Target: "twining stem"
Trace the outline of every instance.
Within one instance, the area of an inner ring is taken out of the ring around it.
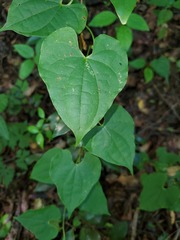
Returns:
[[[73,1],[74,0],[70,0],[68,4],[66,5],[71,5]],[[63,0],[60,0],[59,3],[61,6],[63,4]]]
[[[76,162],[76,164],[80,163],[81,161],[81,159],[83,155],[83,148],[80,148],[79,151],[78,157],[75,162]]]
[[[93,33],[90,28],[86,25],[86,28],[89,32],[91,36],[93,41],[93,45],[90,46],[89,47],[87,52],[87,56],[88,56],[90,51],[92,48],[92,47],[94,44],[95,38]]]
[[[88,30],[91,35],[93,42],[94,43],[95,38],[93,33],[91,29],[86,25],[86,29]]]
[[[74,0],[70,0],[70,2],[66,5],[71,5],[73,1]]]
[[[62,224],[63,240],[66,240],[65,229],[65,218],[66,212],[66,208],[64,207],[63,215]]]

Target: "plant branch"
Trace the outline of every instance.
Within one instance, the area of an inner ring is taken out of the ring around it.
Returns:
[[[137,208],[135,211],[133,218],[132,225],[132,227],[131,240],[135,240],[136,238],[137,230],[137,226],[139,213],[139,209]]]
[[[86,29],[88,30],[91,35],[93,42],[94,43],[95,38],[93,33],[91,29],[86,25]]]

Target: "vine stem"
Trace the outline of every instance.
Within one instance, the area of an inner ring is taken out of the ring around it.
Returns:
[[[77,160],[76,159],[76,164],[80,163],[81,161],[82,156],[83,152],[83,149],[81,147],[79,150],[79,154]]]
[[[71,5],[73,1],[74,0],[70,0],[68,4],[66,5]],[[63,0],[60,0],[59,3],[61,6],[63,4]]]
[[[90,33],[93,41],[93,45],[94,43],[95,38],[93,33],[91,29],[86,25],[86,28]]]
[[[64,207],[63,215],[62,224],[63,240],[66,240],[65,231],[65,220],[66,208]]]
[[[70,2],[66,5],[71,5],[73,1],[74,0],[70,0]]]

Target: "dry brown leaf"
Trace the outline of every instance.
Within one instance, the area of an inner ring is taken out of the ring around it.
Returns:
[[[138,185],[139,182],[137,178],[134,177],[136,176],[130,176],[120,175],[117,179],[117,181],[121,183],[122,185],[129,186],[134,186]]]
[[[180,166],[172,166],[167,169],[168,176],[172,176],[171,177],[175,176],[178,171],[180,171]]]
[[[148,109],[146,108],[144,99],[140,98],[137,99],[137,104],[139,109],[142,113],[147,114],[149,113]]]

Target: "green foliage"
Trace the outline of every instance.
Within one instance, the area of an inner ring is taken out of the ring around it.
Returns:
[[[145,67],[146,63],[145,59],[143,58],[138,58],[134,60],[129,62],[129,65],[134,68],[137,69],[141,69]]]
[[[110,163],[120,165],[127,167],[132,174],[132,163],[133,165],[135,147],[134,144],[134,137],[133,133],[134,129],[134,125],[131,116],[121,107],[116,106],[118,105],[113,105],[107,113],[104,118],[104,123],[100,126],[96,127],[87,134],[83,141],[83,144],[88,151],[97,156]],[[101,139],[105,139],[102,143]]]
[[[35,140],[38,146],[43,149],[44,147],[45,136],[47,136],[51,141],[52,137],[52,133],[50,129],[49,128],[45,129],[44,128],[46,119],[45,118],[45,113],[43,109],[39,107],[37,110],[38,116],[40,118],[36,124],[37,125],[32,125],[28,126],[27,131],[28,129],[28,133],[29,131],[30,133],[35,135]]]
[[[169,59],[163,56],[162,56],[158,58],[153,60],[154,61],[151,61],[150,65],[155,72],[162,77],[164,77],[167,82],[169,81],[170,69],[170,63]]]
[[[173,3],[174,0],[148,0],[149,3],[153,5],[155,5],[159,7],[167,7],[172,3]]]
[[[98,14],[90,21],[89,26],[94,27],[104,27],[112,24],[117,18],[117,17],[113,12],[109,11],[103,11]]]
[[[28,58],[27,59],[35,57],[34,56],[34,52],[33,48],[29,46],[26,44],[15,44],[14,47],[15,51],[21,56],[24,58]]]
[[[125,26],[120,26],[116,28],[116,37],[120,42],[122,48],[126,51],[128,51],[131,46],[133,40],[133,36],[132,31],[129,27]]]
[[[176,211],[180,211],[179,205],[180,197],[179,179],[180,169],[178,165],[180,162],[180,156],[173,153],[167,152],[165,148],[158,148],[156,156],[157,154],[156,160],[153,164],[155,168],[156,172],[149,174],[143,174],[141,180],[143,187],[140,197],[140,209],[148,211],[154,211],[163,208]],[[146,164],[149,160],[147,158]]]
[[[128,223],[124,221],[120,221],[122,222],[118,222],[113,225],[110,231],[110,234],[111,240],[124,240],[128,232]]]
[[[130,1],[122,0],[111,0],[112,4],[113,4],[117,14],[122,24],[126,24],[133,10],[136,5],[136,0],[128,0]]]
[[[18,221],[25,227],[35,235],[38,240],[50,240],[56,237],[59,231],[59,226],[58,226],[61,219],[61,215],[60,211],[56,206],[52,205],[50,205],[50,206],[39,209],[33,210],[29,210],[27,211],[21,215],[15,218]]]
[[[146,67],[144,70],[144,74],[145,82],[147,83],[153,80],[154,74],[153,70],[149,67]]]
[[[178,0],[173,3],[173,7],[178,8],[176,9],[180,9],[180,0]]]
[[[149,27],[147,23],[143,17],[135,13],[132,13],[129,18],[127,22],[127,26],[133,29],[141,31],[149,31]]]
[[[15,149],[16,145],[17,146],[22,149],[28,147],[30,143],[30,136],[28,132],[27,131],[27,123],[25,122],[21,122],[17,123],[9,123],[8,126],[10,136],[9,139],[8,145],[11,149]]]
[[[156,160],[155,165],[156,171],[163,171],[163,172],[168,170],[168,168],[172,166],[177,164],[177,166],[180,162],[180,156],[176,154],[167,152],[165,148],[162,147],[157,149],[157,162]]]
[[[53,148],[51,149],[45,153],[43,155],[38,161],[33,169],[32,173],[31,174],[31,178],[43,183],[52,184],[54,183],[52,181],[49,174],[51,161],[55,158],[57,158],[59,153],[59,149],[57,148]]]
[[[80,210],[83,211],[88,212],[95,215],[99,215],[108,214],[109,216],[109,212],[107,206],[107,201],[101,186],[99,182],[95,184],[95,185],[91,190],[87,197],[80,206]]]
[[[0,113],[5,112],[3,111],[7,108],[8,104],[8,96],[7,95],[2,93],[1,95],[0,93]]]
[[[158,16],[157,23],[158,26],[163,24],[164,23],[165,23],[172,19],[173,15],[172,11],[167,9],[163,9],[159,12]]]
[[[28,77],[32,72],[34,68],[34,62],[30,59],[28,59],[24,61],[23,62],[20,67],[19,72],[19,77],[22,79],[24,79]]]
[[[14,176],[14,169],[3,164],[2,159],[1,157],[0,160],[0,183],[1,183],[6,187],[8,187],[12,180]]]
[[[9,133],[6,122],[5,121],[1,115],[0,116],[0,127],[1,131],[0,132],[0,137],[6,139],[4,140],[9,140]]]
[[[28,168],[28,162],[30,155],[29,151],[28,151],[24,149],[19,149],[16,154],[16,163],[17,167],[18,167],[23,170],[27,170]]]
[[[1,218],[0,216],[0,238],[3,239],[6,237],[10,230],[11,226],[11,221],[9,219],[10,216],[8,214],[4,214]]]
[[[8,15],[7,21],[5,25],[0,31],[12,30],[20,34],[28,36],[46,36],[48,35],[57,29],[68,26],[71,27],[78,33],[82,32],[85,26],[87,17],[87,12],[86,7],[82,4],[63,5],[59,0],[48,1],[40,0],[13,0],[9,10]]]
[[[101,160],[108,163],[127,167],[132,174],[135,148],[134,139],[134,125],[132,119],[125,109],[113,103],[116,97],[126,84],[128,68],[127,51],[130,55],[133,38],[132,30],[149,31],[149,27],[145,19],[141,16],[132,12],[136,4],[136,0],[110,0],[115,9],[116,14],[108,10],[98,13],[88,24],[92,27],[105,27],[111,25],[119,18],[121,23],[115,30],[117,40],[103,33],[94,38],[91,28],[87,27],[92,37],[93,44],[87,51],[87,57],[80,51],[77,34],[81,34],[86,26],[87,17],[87,10],[85,5],[71,1],[67,5],[58,0],[25,0],[13,0],[8,12],[7,22],[1,30],[11,30],[26,36],[38,36],[46,38],[31,37],[26,44],[14,44],[14,50],[24,59],[19,70],[19,76],[21,80],[17,80],[14,87],[6,94],[0,94],[0,112],[4,114],[5,109],[11,116],[20,113],[23,104],[30,103],[33,107],[28,116],[34,116],[37,108],[38,122],[32,126],[25,123],[14,123],[6,124],[4,118],[0,116],[0,136],[2,140],[1,151],[6,146],[15,151],[15,158],[17,167],[24,171],[28,168],[28,164],[32,162],[30,152],[26,149],[30,144],[30,139],[43,149],[46,139],[51,140],[72,130],[76,139],[71,136],[71,142],[67,144],[69,149],[52,148],[45,152],[36,163],[31,174],[31,178],[42,183],[55,186],[61,203],[65,206],[64,213],[61,220],[60,208],[51,205],[41,209],[29,210],[16,218],[21,224],[33,233],[37,239],[50,240],[56,237],[61,230],[64,239],[76,239],[75,228],[81,226],[81,216],[99,221],[98,215],[109,215],[107,201],[99,180],[101,173]],[[157,162],[153,165],[156,172],[143,175],[141,180],[143,188],[140,198],[140,209],[152,211],[162,208],[173,210],[179,210],[178,202],[180,198],[178,183],[179,174],[176,167],[179,162],[174,155],[169,155],[165,150],[159,149],[157,153]],[[47,118],[43,109],[39,107],[42,96],[37,94],[27,100],[24,95],[29,86],[26,79],[33,71],[37,63],[40,75],[45,83],[49,94],[57,113],[51,115]],[[161,56],[147,64],[145,58],[138,58],[130,62],[130,66],[136,69],[143,69],[145,81],[148,82],[152,80],[155,72],[168,81],[170,73],[170,61],[165,57]],[[158,1],[147,1],[165,9],[157,9],[158,17],[157,24],[162,30],[165,23],[172,19],[173,12],[167,8],[174,7],[178,8],[179,1]],[[112,240],[117,239],[125,239],[128,231],[127,222],[117,222],[110,230],[109,234]],[[0,182],[8,186],[14,177],[14,170],[9,167],[0,159],[1,170],[0,175]],[[80,240],[89,239],[101,239],[101,235],[87,224],[82,226],[78,236]],[[65,233],[64,221],[71,216],[75,208],[79,208],[79,215],[72,220],[73,228]],[[141,170],[148,161],[148,156],[143,163],[137,165]],[[168,173],[173,164],[176,170],[173,175]],[[62,219],[62,229],[58,227]]]
[[[127,76],[127,58],[118,41],[106,35],[101,35],[96,38],[94,44],[93,52],[90,56],[86,57],[80,52],[75,31],[70,28],[62,28],[49,35],[44,41],[42,45],[39,66],[40,75],[45,82],[47,86],[50,96],[57,111],[65,123],[74,133],[76,137],[76,143],[79,144],[85,134],[89,131],[99,122],[111,105],[117,94],[121,91],[125,84]]]
[[[165,173],[155,172],[157,173],[147,174],[143,174],[141,179],[143,187],[140,198],[140,209],[148,211],[153,211],[157,210],[161,208],[164,208],[176,211],[180,210],[179,206],[180,196],[180,189],[177,185],[173,185],[166,187],[164,186],[167,182],[167,174]]]
[[[87,227],[83,227],[80,232],[80,238],[78,239],[83,240],[101,240],[101,237],[99,233],[95,230]]]

